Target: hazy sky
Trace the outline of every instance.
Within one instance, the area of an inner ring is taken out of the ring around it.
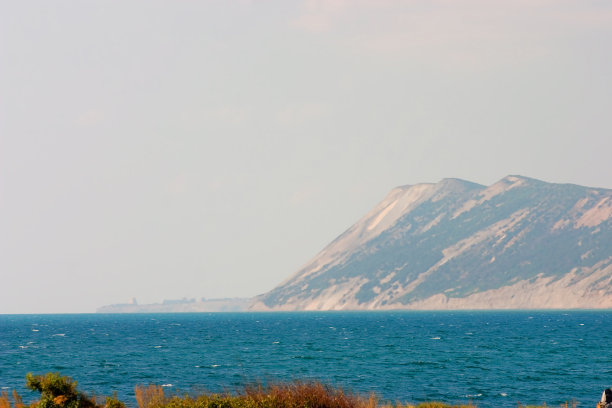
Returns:
[[[154,1],[20,1],[0,0],[0,313],[93,312],[96,307],[136,297],[141,304],[185,297],[248,297],[274,288],[397,186],[457,177],[488,185],[511,173],[549,181],[612,188],[612,3],[608,0],[424,1]]]

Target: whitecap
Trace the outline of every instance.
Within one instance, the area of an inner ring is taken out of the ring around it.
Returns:
[[[274,341],[273,344],[280,344],[280,341]]]
[[[503,392],[499,394],[501,395],[499,396],[505,397],[509,394]]]
[[[220,365],[216,364],[214,364],[209,367],[213,368],[220,367]]]
[[[165,387],[171,387],[174,385],[170,384],[163,384],[160,386]]]
[[[39,332],[39,330],[37,329],[32,329],[32,332]]]
[[[158,346],[154,346],[154,348],[162,348],[162,346],[160,345],[156,345]]]
[[[58,334],[53,334],[53,336],[64,337],[65,335],[65,333],[56,333]]]
[[[429,339],[433,340],[439,340],[442,338],[438,337],[433,337]]]

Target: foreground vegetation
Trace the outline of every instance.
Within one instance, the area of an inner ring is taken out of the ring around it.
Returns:
[[[427,402],[416,405],[404,404],[381,404],[373,393],[367,397],[345,392],[341,389],[327,386],[318,382],[294,382],[283,384],[275,384],[267,386],[247,386],[242,391],[231,394],[166,395],[162,387],[154,385],[135,387],[135,398],[139,408],[475,408],[473,404],[463,405],[451,405],[439,402]],[[76,381],[69,377],[62,376],[58,373],[48,373],[44,375],[26,375],[26,387],[40,393],[40,399],[28,405],[24,404],[21,397],[15,392],[1,391],[0,396],[0,408],[126,408],[125,404],[118,400],[116,396],[103,398],[88,395],[78,390]],[[519,404],[517,408],[528,408]]]

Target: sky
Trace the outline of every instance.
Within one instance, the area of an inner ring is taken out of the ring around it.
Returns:
[[[126,302],[134,296],[140,304],[183,298],[249,297],[264,293],[290,276],[380,201],[393,187],[454,177],[489,185],[512,173],[552,182],[612,188],[612,2],[605,0],[462,0],[352,0],[170,1],[148,0],[44,0],[0,2],[0,313],[89,313],[104,305]]]

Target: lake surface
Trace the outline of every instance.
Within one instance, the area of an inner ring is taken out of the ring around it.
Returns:
[[[247,383],[314,379],[358,393],[375,392],[382,400],[408,402],[435,400],[456,403],[472,401],[480,407],[516,407],[517,403],[556,405],[574,399],[583,407],[594,407],[604,389],[612,385],[612,311],[522,311],[518,312],[352,312],[88,315],[0,315],[0,388],[16,388],[29,401],[37,396],[24,388],[26,372],[41,374],[51,371],[74,377],[82,391],[109,396],[116,390],[120,399],[134,406],[133,387],[140,384],[161,384],[170,392],[204,389],[215,392],[236,390]]]

